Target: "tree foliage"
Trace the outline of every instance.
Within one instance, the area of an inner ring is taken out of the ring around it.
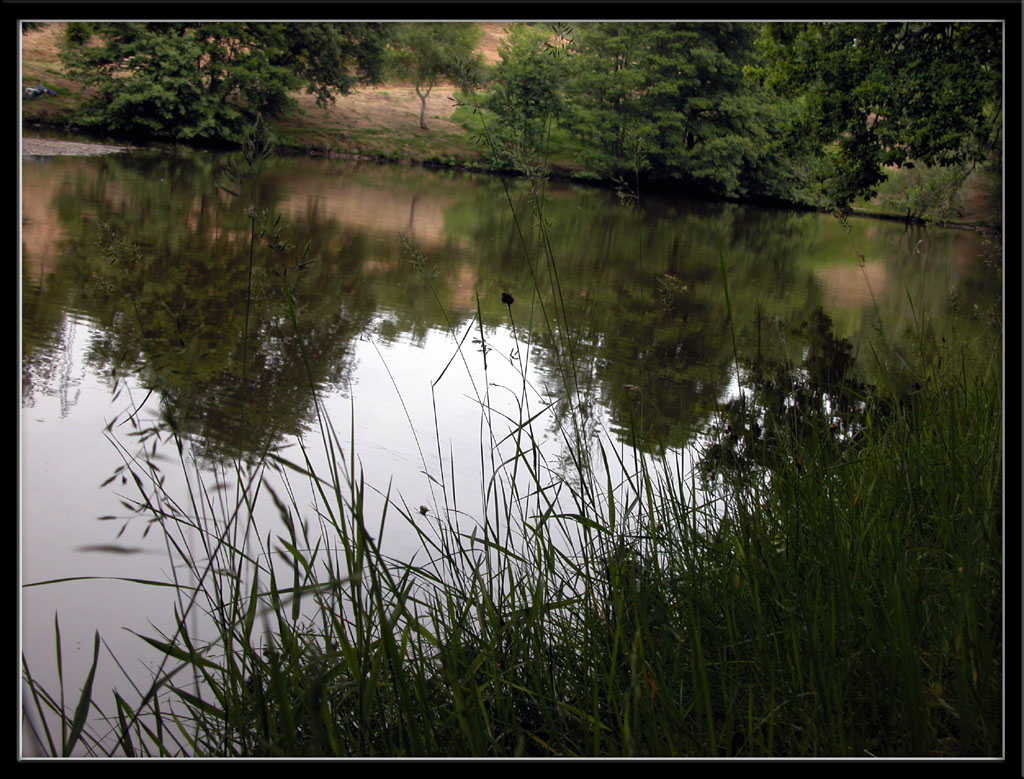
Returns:
[[[902,165],[912,160],[938,167],[983,161],[1001,141],[1001,29],[997,23],[935,23],[814,23],[766,25],[759,42],[768,62],[760,71],[767,85],[786,95],[801,99],[802,110],[797,119],[799,132],[827,163],[821,174],[824,194],[832,206],[847,207],[855,198],[874,196],[876,185],[884,179],[883,165]]]
[[[566,111],[567,97],[564,92],[567,68],[564,46],[551,42],[554,36],[564,44],[572,33],[565,26],[555,31],[547,27],[515,23],[507,28],[508,35],[498,50],[501,59],[491,74],[490,89],[483,101],[483,106],[497,114],[497,126],[492,128],[498,150],[507,151],[511,149],[536,150],[544,147],[546,133],[554,120]],[[503,164],[510,164],[512,160],[497,160]]]
[[[93,23],[91,32],[101,41],[95,46],[68,39],[61,54],[68,74],[93,90],[93,95],[76,118],[78,124],[110,132],[187,141],[240,141],[242,130],[258,112],[271,117],[296,108],[290,93],[303,89],[316,96],[318,105],[325,106],[360,82],[379,78],[386,26],[357,23]]]
[[[497,115],[497,137],[535,150],[553,127],[574,141],[577,159],[586,170],[609,180],[640,170],[648,180],[676,181],[691,191],[729,197],[766,198],[846,209],[856,197],[872,197],[887,167],[911,163],[958,168],[952,182],[962,182],[973,165],[998,152],[1001,136],[1001,32],[999,24],[915,23],[897,24],[623,23],[580,23],[571,29],[563,60],[547,56],[552,37],[549,29],[522,25],[512,27],[482,105]]]
[[[1001,141],[1001,26],[994,23],[614,23],[585,23],[553,32],[548,26],[512,24],[480,105],[494,114],[496,149],[538,152],[555,137],[590,172],[608,180],[638,170],[649,180],[673,181],[692,191],[730,197],[777,199],[845,209],[857,198],[874,196],[887,168],[911,163],[958,168],[961,182],[974,164],[997,154]],[[74,120],[83,126],[107,132],[196,142],[237,141],[256,112],[270,117],[295,109],[293,93],[304,88],[322,107],[360,82],[375,80],[384,72],[413,86],[420,99],[420,128],[427,130],[427,97],[443,80],[462,87],[480,74],[479,25],[468,23],[93,23],[66,36],[62,54],[69,74],[91,88],[93,96]]]
[[[744,67],[754,62],[756,26],[747,24],[643,23],[602,23],[579,25],[570,48],[569,102],[563,123],[585,145],[584,164],[611,176],[638,167],[650,167],[649,177],[680,180],[688,188],[729,196],[785,194],[784,169],[776,164],[781,150],[774,130],[781,100],[767,95],[757,82],[746,77]]]

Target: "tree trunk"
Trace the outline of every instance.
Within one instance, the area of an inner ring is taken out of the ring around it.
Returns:
[[[421,92],[419,85],[415,85],[415,90],[421,101],[420,122],[420,126],[422,130],[429,130],[425,122],[426,102],[433,85],[428,86],[425,92]]]

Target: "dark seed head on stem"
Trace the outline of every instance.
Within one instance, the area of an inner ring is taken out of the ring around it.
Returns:
[[[514,303],[514,297],[506,291],[502,293],[501,302],[506,305],[511,306],[512,303]]]

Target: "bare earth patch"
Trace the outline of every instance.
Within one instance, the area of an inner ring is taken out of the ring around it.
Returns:
[[[304,94],[296,96],[299,106],[306,112],[307,117],[328,123],[340,129],[358,130],[373,129],[404,132],[419,128],[420,100],[413,87],[389,86],[360,88],[347,95],[337,97],[334,104],[324,109],[318,107],[313,96]],[[450,132],[461,132],[462,128],[449,119],[455,108],[454,96],[455,88],[450,86],[436,86],[427,98],[427,123],[430,128]]]
[[[20,35],[23,60],[41,60],[51,62],[57,62],[59,53],[59,43],[65,33],[66,23],[60,22],[54,22],[24,34]]]
[[[497,50],[499,45],[504,41],[507,36],[505,30],[509,23],[503,22],[478,23],[483,31],[483,35],[477,49],[483,57],[484,61],[487,65],[493,65],[500,61],[500,56]]]

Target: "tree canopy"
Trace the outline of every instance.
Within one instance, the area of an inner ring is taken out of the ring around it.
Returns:
[[[766,58],[760,72],[769,88],[801,100],[793,137],[801,137],[831,163],[822,170],[825,195],[833,205],[844,207],[858,197],[870,197],[884,177],[883,165],[901,165],[913,160],[937,167],[982,161],[999,148],[1001,137],[1001,29],[998,23],[811,23],[766,25],[758,42]]]
[[[644,25],[639,35],[635,25],[597,25],[582,32],[578,70],[583,92],[589,96],[579,116],[586,128],[586,115],[604,112],[614,115],[615,134],[605,139],[604,147],[621,154],[623,131],[630,126],[643,138],[654,174],[680,180],[692,187],[726,196],[766,194],[763,190],[771,188],[767,177],[755,173],[766,166],[766,156],[773,151],[774,105],[744,74],[744,67],[753,63],[756,26],[747,24],[675,23]]]
[[[603,177],[618,177],[629,171],[645,170],[647,178],[680,181],[686,188],[721,195],[785,198],[789,193],[786,168],[778,162],[783,153],[778,117],[787,100],[770,94],[754,79],[748,78],[744,69],[759,56],[753,44],[758,26],[745,24],[631,23],[583,23],[559,30],[513,26],[483,105],[498,113],[499,126],[522,143],[536,143],[543,118],[553,118],[575,144],[580,163]]]
[[[387,25],[359,23],[178,23],[155,22],[151,23],[106,23],[90,25],[96,44],[66,40],[61,54],[69,75],[92,89],[94,94],[75,119],[79,124],[105,131],[189,141],[239,141],[244,128],[258,112],[271,116],[296,107],[289,93],[302,89],[315,96],[322,107],[360,82],[379,79]]]
[[[959,166],[962,181],[970,165],[997,153],[1001,139],[1001,25],[993,23],[602,23],[575,24],[566,37],[565,62],[544,55],[553,37],[551,29],[513,27],[482,105],[497,114],[499,128],[519,142],[537,144],[542,115],[552,119],[575,143],[579,163],[604,178],[614,178],[633,170],[645,170],[647,179],[677,181],[690,190],[731,197],[778,199],[846,209],[856,198],[873,196],[888,167],[916,163],[928,166]]]
[[[482,99],[482,105],[496,114],[497,122],[490,127],[491,141],[489,152],[494,162],[506,167],[523,168],[522,152],[545,150],[548,133],[555,118],[564,116],[569,98],[564,92],[567,71],[564,45],[552,44],[552,30],[545,27],[516,23],[506,28],[506,39],[498,48],[500,59],[491,72],[488,91]],[[564,44],[565,40],[556,33],[555,37]],[[570,35],[567,27],[560,30]]]

